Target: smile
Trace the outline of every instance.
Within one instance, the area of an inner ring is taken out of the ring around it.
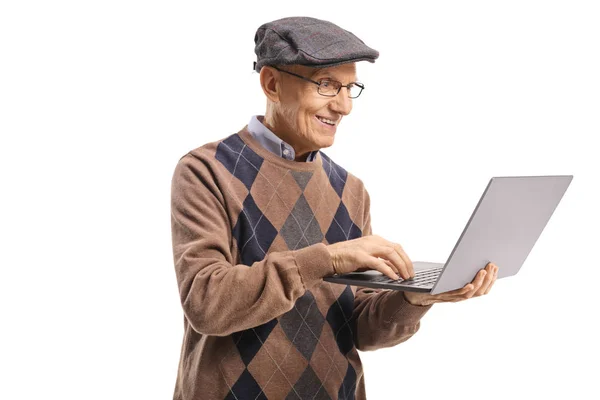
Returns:
[[[334,134],[336,131],[337,127],[337,123],[331,120],[319,116],[315,116],[315,118],[318,122],[318,124],[324,128],[324,130],[330,134]]]
[[[323,122],[329,125],[335,126],[336,125],[335,121],[318,116],[317,115],[317,119],[318,119]]]

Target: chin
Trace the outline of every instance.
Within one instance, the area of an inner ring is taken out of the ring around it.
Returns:
[[[329,147],[333,145],[335,140],[335,136],[333,135],[330,135],[326,136],[322,136],[320,141],[319,142],[319,146],[320,148],[324,148]]]

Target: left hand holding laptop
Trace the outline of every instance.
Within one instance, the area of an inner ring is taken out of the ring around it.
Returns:
[[[498,266],[492,263],[488,263],[484,269],[479,270],[472,282],[459,289],[434,295],[427,293],[412,292],[406,291],[398,292],[399,294],[403,293],[406,300],[413,305],[426,306],[436,303],[443,302],[456,302],[483,295],[488,294],[497,278]]]

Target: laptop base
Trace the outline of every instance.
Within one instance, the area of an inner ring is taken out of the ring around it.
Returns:
[[[440,263],[420,262],[412,262],[415,269],[415,277],[410,280],[393,280],[376,270],[370,270],[362,272],[354,272],[346,274],[336,275],[324,278],[322,279],[328,282],[348,285],[361,286],[380,289],[388,289],[402,291],[410,291],[426,293],[430,292],[435,284],[443,268],[444,264]]]

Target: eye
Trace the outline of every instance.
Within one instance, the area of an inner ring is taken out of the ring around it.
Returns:
[[[331,85],[331,81],[327,79],[324,79],[320,81],[320,85],[325,88],[330,87]]]

